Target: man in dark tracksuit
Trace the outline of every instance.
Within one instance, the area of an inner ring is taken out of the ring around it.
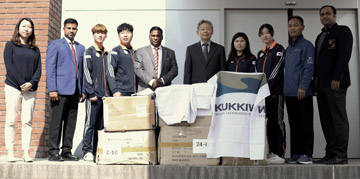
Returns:
[[[87,49],[85,53],[83,62],[84,68],[84,74],[85,78],[84,83],[86,94],[87,99],[86,102],[86,115],[84,132],[83,137],[83,143],[82,150],[84,154],[84,161],[94,161],[94,155],[96,154],[97,142],[97,131],[104,129],[103,118],[103,103],[102,98],[106,96],[111,96],[109,88],[108,81],[106,75],[107,63],[107,59],[108,53],[104,47],[103,43],[106,37],[107,31],[106,27],[101,24],[96,24],[92,29],[95,44]]]
[[[127,23],[123,23],[118,26],[117,30],[120,41],[120,45],[113,48],[108,57],[108,77],[111,92],[112,92],[114,97],[125,96],[130,96],[136,92],[137,80],[134,69],[134,64],[135,60],[134,53],[135,51],[131,45],[131,41],[133,36],[133,26]]]
[[[266,74],[271,95],[265,99],[267,123],[267,136],[269,147],[269,155],[267,160],[268,164],[276,164],[285,163],[284,157],[285,153],[286,144],[285,143],[285,125],[283,121],[284,100],[283,97],[283,85],[284,55],[285,50],[282,45],[278,44],[275,40],[272,39],[273,34],[274,34],[272,26],[268,24],[265,24],[260,27],[259,31],[259,35],[262,40],[266,45],[263,50],[259,51],[257,55],[256,65],[257,72],[262,72]]]
[[[349,125],[346,110],[346,95],[347,89],[350,85],[350,76],[348,63],[349,63],[351,56],[353,41],[353,37],[350,29],[346,26],[339,26],[336,22],[336,10],[333,6],[325,5],[320,10],[320,19],[324,27],[318,36],[315,43],[316,60],[315,61],[315,78],[317,81],[317,98],[321,124],[326,141],[326,156],[313,163],[338,164],[347,164],[347,154],[349,135]]]

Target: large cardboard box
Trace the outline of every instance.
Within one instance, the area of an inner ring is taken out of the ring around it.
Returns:
[[[103,99],[104,107],[104,127],[105,131],[117,131],[140,130],[155,129],[155,109],[154,100],[151,100],[151,96],[133,96],[131,97],[107,97]]]
[[[196,116],[195,122],[191,124],[190,124],[186,122],[183,122],[176,124],[170,126],[207,126],[207,127],[211,126],[211,124],[212,116]],[[160,127],[164,126],[168,126],[164,121],[163,119],[159,117],[159,125]]]
[[[219,165],[219,159],[210,159],[206,158],[207,142],[207,138],[209,130],[209,127],[204,126],[186,127],[163,126],[160,130],[160,134],[158,144],[158,153],[159,163],[162,165],[170,164],[175,165]]]
[[[98,131],[98,142],[96,160],[96,164],[156,164],[157,162],[156,153],[155,130],[148,130],[146,131],[139,131],[117,132],[110,132]]]

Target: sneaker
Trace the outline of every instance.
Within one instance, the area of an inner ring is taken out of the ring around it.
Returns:
[[[94,161],[94,157],[92,153],[89,152],[85,154],[83,158],[85,162],[86,161],[93,162]]]
[[[267,160],[267,164],[283,164],[285,163],[285,159],[282,158],[275,154],[271,154],[273,155],[269,154],[271,155]]]
[[[298,154],[294,154],[291,158],[286,160],[286,163],[293,164],[295,164],[300,157],[302,155]]]
[[[268,160],[274,157],[275,154],[271,153],[270,152],[267,156],[267,160]]]
[[[312,163],[312,158],[306,155],[301,155],[299,159],[298,159],[296,163],[301,164],[312,164],[313,162]]]

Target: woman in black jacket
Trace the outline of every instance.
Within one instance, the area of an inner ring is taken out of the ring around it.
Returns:
[[[250,43],[246,34],[241,32],[237,32],[233,37],[231,43],[231,48],[227,62],[228,71],[241,72],[255,72],[256,58],[251,52],[250,47]]]

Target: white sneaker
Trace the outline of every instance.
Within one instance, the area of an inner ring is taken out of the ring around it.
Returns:
[[[271,155],[267,160],[267,163],[270,164],[283,164],[285,163],[285,159],[278,156],[279,155],[273,154],[272,153],[272,157]]]
[[[267,160],[273,159],[272,158],[276,155],[274,153],[269,153],[267,156]]]
[[[83,158],[84,160],[85,161],[93,162],[94,161],[94,157],[92,153],[88,152],[88,154],[87,152]]]

